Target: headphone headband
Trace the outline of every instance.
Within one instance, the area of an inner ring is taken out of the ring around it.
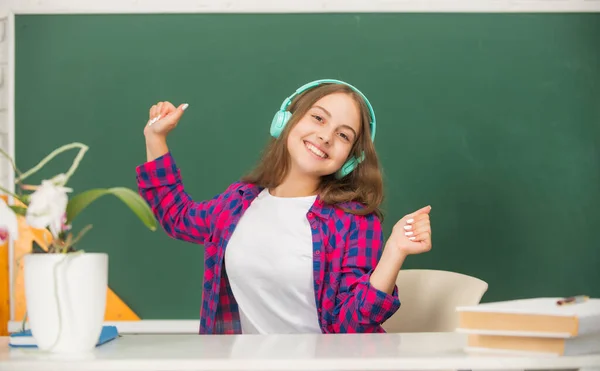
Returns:
[[[369,123],[371,134],[371,139],[374,143],[375,138],[376,126],[376,120],[374,110],[371,104],[366,96],[358,89],[352,85],[342,81],[333,79],[322,79],[310,82],[300,87],[291,95],[284,100],[280,108],[280,111],[285,112],[296,96],[302,93],[307,90],[322,84],[331,83],[344,85],[350,87],[354,91],[359,94],[365,103],[369,110],[370,121]]]

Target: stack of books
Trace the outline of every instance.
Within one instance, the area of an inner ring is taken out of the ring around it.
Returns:
[[[600,299],[592,299],[586,296],[567,298],[536,298],[484,303],[473,306],[458,307],[459,323],[456,331],[467,334],[466,352],[488,352],[512,354],[563,356],[600,353]]]

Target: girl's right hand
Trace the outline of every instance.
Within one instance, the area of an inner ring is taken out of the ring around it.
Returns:
[[[144,129],[144,134],[147,138],[148,136],[166,138],[169,132],[175,128],[182,116],[184,111],[188,106],[188,104],[182,104],[177,108],[167,100],[163,102],[159,102],[151,107],[149,113],[149,120]]]

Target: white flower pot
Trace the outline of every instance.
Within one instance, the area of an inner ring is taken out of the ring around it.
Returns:
[[[105,313],[108,278],[108,255],[103,253],[27,254],[24,259],[24,273],[26,304],[29,323],[33,336],[40,350],[63,353],[83,352],[94,350],[102,329]]]

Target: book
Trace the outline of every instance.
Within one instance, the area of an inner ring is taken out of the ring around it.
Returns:
[[[456,309],[459,314],[459,322],[456,330],[463,333],[485,335],[567,338],[600,332],[600,299],[589,299],[579,303],[564,305],[557,304],[564,298],[530,298],[497,302],[483,303],[477,305],[457,307]]]
[[[507,336],[468,334],[466,351],[475,352],[515,353],[530,354],[536,354],[554,356],[568,356],[600,353],[600,333],[596,333],[577,337],[569,338],[532,337],[518,336]]]
[[[27,330],[18,332],[15,333],[11,333],[9,337],[9,347],[18,347],[37,348],[37,343],[36,345],[35,339],[32,335],[31,330]],[[103,326],[98,342],[96,346],[99,346],[119,337],[118,331],[116,326]]]

